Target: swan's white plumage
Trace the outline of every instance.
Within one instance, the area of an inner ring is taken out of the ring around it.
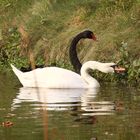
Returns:
[[[94,69],[96,69],[101,71],[105,73],[114,72],[114,69],[111,67],[109,67],[115,64],[113,63],[103,63],[95,61],[88,61],[82,65],[81,72],[81,76],[78,74],[72,71],[66,69],[55,67],[48,67],[35,69],[29,72],[22,72],[12,65],[11,66],[14,72],[17,76],[20,81],[24,87],[36,87],[55,88],[91,88],[98,87],[100,86],[97,80],[89,75],[88,73],[88,69],[96,70]]]
[[[66,69],[55,67],[50,67],[40,68],[33,70],[29,72],[22,72],[18,70],[15,66],[11,65],[12,68],[17,77],[24,87],[38,87],[55,88],[87,88],[88,84],[82,79],[80,75],[72,71]]]

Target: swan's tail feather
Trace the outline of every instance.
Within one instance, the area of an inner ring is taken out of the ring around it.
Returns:
[[[18,77],[23,74],[23,72],[16,68],[14,65],[10,64],[12,68],[12,69],[17,76]]]

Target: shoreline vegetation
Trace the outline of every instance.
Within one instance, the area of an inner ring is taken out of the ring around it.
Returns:
[[[39,1],[35,0],[0,0],[0,72],[10,72],[11,70],[9,63],[14,64],[17,68],[28,67],[31,62],[33,69],[35,64],[40,65],[46,65],[46,66],[55,64],[57,66],[73,70],[69,58],[68,52],[71,40],[78,33],[86,29],[92,30],[95,34],[99,42],[95,42],[91,40],[81,40],[77,49],[79,58],[82,63],[89,60],[93,60],[105,62],[115,62],[127,69],[127,74],[123,75],[115,75],[103,74],[99,72],[94,72],[93,74],[100,81],[128,83],[131,85],[138,85],[140,82],[140,13],[140,0],[92,0],[62,0],[64,1],[56,0],[43,0]]]

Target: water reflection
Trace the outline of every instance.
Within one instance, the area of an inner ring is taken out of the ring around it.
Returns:
[[[80,104],[80,98],[83,93],[84,95],[85,90],[83,89],[56,89],[38,88],[27,88],[24,87],[20,88],[19,92],[16,97],[13,101],[13,108],[19,107],[22,102],[29,102],[31,103],[36,102],[40,103],[41,106],[46,107],[47,110],[67,110],[69,106],[70,107],[79,106]]]
[[[82,115],[94,116],[95,115],[109,115],[113,113],[114,111],[114,103],[109,101],[96,101],[96,96],[99,91],[99,89],[91,89],[87,90],[83,89],[56,89],[36,88],[27,88],[23,87],[19,89],[19,92],[16,97],[13,101],[12,108],[12,110],[14,110],[22,105],[23,102],[27,102],[31,104],[29,105],[34,105],[34,107],[36,103],[36,109],[40,109],[42,108],[48,110],[62,111],[65,110],[75,110],[81,112]]]
[[[123,86],[109,85],[107,84],[100,87],[100,91],[77,91],[75,90],[72,94],[72,90],[67,92],[70,94],[66,96],[66,93],[63,91],[58,91],[49,97],[53,99],[47,99],[42,96],[48,96],[43,94],[41,95],[36,93],[38,89],[30,89],[22,88],[18,89],[17,84],[14,78],[9,78],[4,75],[0,77],[0,88],[1,86],[0,95],[0,139],[3,140],[29,140],[27,139],[41,140],[45,139],[44,134],[44,124],[48,126],[46,134],[48,134],[48,140],[89,140],[96,139],[101,140],[105,139],[110,140],[124,140],[128,139],[135,140],[140,140],[140,135],[139,131],[140,125],[140,88]],[[13,122],[13,126],[9,127],[5,127],[1,124],[8,121]],[[47,123],[45,123],[43,114],[43,112],[47,119]],[[106,106],[109,111],[101,111],[101,108],[105,110]],[[48,111],[40,110],[43,106]],[[115,114],[106,116],[108,112]],[[57,97],[58,102],[54,101],[58,95],[60,98]],[[60,110],[59,107],[65,108],[65,110]],[[114,109],[113,101],[116,104]],[[61,93],[63,94],[56,95],[56,93]],[[43,92],[49,94],[47,91]],[[12,110],[10,109],[12,104]],[[56,104],[58,106],[53,106]],[[105,115],[102,114],[105,113]]]
[[[95,101],[95,98],[97,93],[99,89],[91,89],[89,90],[84,94],[81,96],[81,109],[85,111],[86,112],[82,114],[84,115],[88,115],[92,116],[97,115],[110,115],[114,113],[114,107],[115,107],[113,102],[109,101]]]

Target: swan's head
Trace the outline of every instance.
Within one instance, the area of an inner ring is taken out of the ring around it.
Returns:
[[[85,38],[92,39],[96,41],[97,40],[93,32],[89,30],[86,30],[81,33],[84,39]]]
[[[107,73],[124,73],[125,72],[125,68],[123,68],[114,63],[100,63],[98,69],[99,70],[102,72]]]
[[[95,70],[96,69],[104,73],[124,73],[125,72],[125,68],[119,67],[117,64],[113,63],[103,63],[95,61],[90,61],[86,62],[84,65],[83,63],[83,67],[82,65],[83,69],[91,69]]]

